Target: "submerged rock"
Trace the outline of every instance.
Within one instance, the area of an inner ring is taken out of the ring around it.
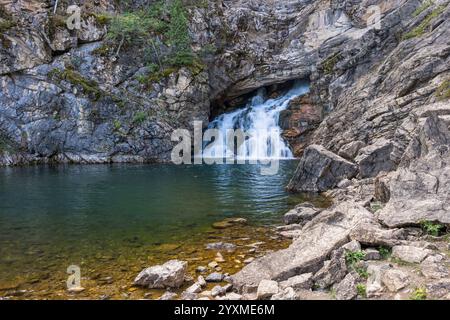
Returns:
[[[170,260],[162,265],[158,265],[150,267],[145,269],[135,278],[134,283],[136,285],[145,286],[149,288],[178,288],[183,284],[185,275],[187,270],[187,262],[183,261],[175,260]]]
[[[224,279],[224,275],[222,273],[214,272],[210,274],[205,278],[206,282],[220,282]]]
[[[209,250],[220,250],[233,251],[236,249],[236,245],[232,244],[233,243],[218,242],[216,243],[209,243],[206,245],[206,249]]]

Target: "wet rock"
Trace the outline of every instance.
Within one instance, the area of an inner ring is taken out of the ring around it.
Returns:
[[[257,290],[257,299],[261,300],[270,298],[274,295],[278,293],[279,289],[278,284],[276,281],[268,280],[262,280],[259,284]]]
[[[210,274],[205,278],[206,282],[220,282],[224,279],[224,275],[222,273],[214,272]]]
[[[207,267],[203,266],[199,266],[196,268],[196,272],[200,273],[204,273],[207,272]]]
[[[358,169],[356,165],[335,154],[321,146],[317,145],[310,145],[305,151],[296,171],[287,188],[291,191],[304,192],[323,192],[336,186],[344,178],[350,179],[356,176]]]
[[[349,300],[354,299],[357,295],[358,294],[356,286],[356,280],[353,275],[350,273],[345,276],[345,277],[340,283],[335,286],[336,298],[338,300]]]
[[[253,257],[251,257],[244,260],[245,265],[246,264],[248,264],[254,261],[256,259]]]
[[[365,253],[364,260],[368,261],[371,260],[380,260],[382,259],[381,255],[377,249],[371,248],[367,248],[369,249],[365,249],[364,252]]]
[[[222,242],[218,242],[216,243],[210,243],[206,245],[206,249],[209,250],[220,250],[233,251],[236,249],[236,245],[229,243]]]
[[[169,292],[165,292],[158,300],[174,300],[178,295],[175,293],[171,292],[167,291]]]
[[[195,283],[185,290],[186,293],[200,293],[202,290],[202,286],[197,282]]]
[[[395,168],[395,164],[393,160],[391,160],[391,154],[394,146],[392,141],[383,138],[376,141],[372,144],[359,150],[359,155],[355,158],[355,162],[359,165],[359,173],[362,178],[374,177],[381,172],[387,172],[391,171]]]
[[[313,205],[309,203],[301,203],[303,204],[298,205],[293,209],[288,212],[284,215],[284,223],[288,225],[293,224],[298,224],[303,225],[307,222],[309,221],[322,211],[322,210],[317,208]]]
[[[206,286],[206,282],[203,276],[199,276],[197,280],[197,282],[201,287],[205,287]]]
[[[209,263],[208,266],[209,268],[214,269],[218,267],[218,263],[215,261],[213,261]]]
[[[219,251],[216,255],[215,261],[219,263],[221,263],[225,262],[225,259],[224,259],[222,254],[221,254]]]
[[[171,260],[162,265],[158,265],[144,269],[135,279],[134,282],[135,285],[145,286],[151,288],[178,288],[183,284],[185,275],[187,270],[187,262],[183,261],[175,260]]]
[[[426,249],[424,249],[412,246],[403,245],[399,245],[392,248],[392,256],[393,258],[397,258],[403,261],[410,263],[420,263],[433,251]]]
[[[403,272],[399,270],[391,269],[383,272],[381,278],[383,284],[387,287],[389,291],[394,292],[396,292],[404,288],[410,284],[410,279],[409,275],[404,272]]]
[[[66,290],[70,293],[80,293],[86,290],[84,289],[86,288],[80,287],[71,287],[73,288],[69,288]]]
[[[445,278],[449,276],[449,270],[446,265],[447,261],[442,255],[433,255],[426,258],[421,264],[421,271],[423,275],[427,278],[432,279],[438,279]]]
[[[313,275],[312,273],[307,273],[305,274],[304,274],[292,277],[285,281],[280,282],[280,287],[284,289],[291,287],[291,288],[295,290],[300,289],[309,289],[312,287],[313,283],[312,279]]]

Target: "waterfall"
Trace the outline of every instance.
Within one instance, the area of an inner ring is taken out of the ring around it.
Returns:
[[[305,94],[309,92],[309,84],[305,81],[297,81],[290,90],[278,97],[273,99],[267,98],[265,89],[261,88],[245,107],[226,114],[222,114],[210,123],[208,129],[216,129],[217,134],[214,140],[204,146],[203,158],[233,158],[239,160],[285,159],[293,158],[293,155],[289,147],[282,137],[279,125],[279,120],[280,112],[288,108],[290,101],[297,97]],[[235,138],[226,140],[229,136],[230,129],[235,131],[241,129],[246,138],[235,146]],[[228,141],[232,140],[232,146]]]

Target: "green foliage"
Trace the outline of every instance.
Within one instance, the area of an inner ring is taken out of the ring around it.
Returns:
[[[411,293],[410,298],[412,300],[426,300],[427,298],[427,292],[425,288],[417,288]]]
[[[140,111],[136,113],[133,118],[133,123],[140,124],[144,122],[147,118],[147,114],[145,112],[141,111]]]
[[[154,4],[145,10],[141,10],[125,13],[112,18],[110,22],[107,39],[118,44],[117,53],[122,45],[141,46],[144,50],[149,69],[149,76],[138,76],[137,80],[144,84],[147,84],[158,81],[174,72],[181,67],[187,67],[194,73],[198,73],[204,69],[204,65],[200,59],[191,49],[191,39],[189,33],[187,13],[181,0],[173,0],[168,3],[161,1]],[[164,57],[160,57],[160,53],[157,47],[160,46],[161,41],[168,46],[168,52],[165,53]],[[109,53],[105,48],[99,49],[96,53],[103,55]]]
[[[423,221],[420,223],[423,230],[428,234],[436,237],[440,235],[441,230],[445,229],[445,226],[441,224],[428,221]]]
[[[358,295],[364,298],[368,297],[367,296],[366,291],[366,285],[365,285],[361,283],[360,283],[356,285],[356,290],[357,288]]]
[[[424,19],[419,25],[409,32],[403,35],[403,40],[406,40],[421,36],[426,33],[426,32],[429,28],[433,19],[437,17],[445,10],[446,6],[447,5],[440,5],[424,18]]]
[[[368,273],[366,268],[362,267],[354,267],[355,272],[358,273],[358,274],[361,278],[366,279],[369,277],[369,273]]]
[[[387,259],[388,259],[391,254],[391,249],[387,247],[381,246],[378,249],[378,250],[382,258],[386,260]]]
[[[446,100],[450,99],[450,78],[449,80],[445,80],[436,90],[435,94],[439,100]]]
[[[431,6],[433,5],[433,1],[431,0],[424,0],[421,5],[417,8],[413,14],[414,17],[416,17],[420,15],[420,14],[426,10]]]
[[[98,25],[103,26],[109,25],[111,22],[113,18],[110,14],[106,13],[95,13],[91,15],[93,15]]]
[[[347,251],[345,254],[345,258],[347,265],[352,266],[359,262],[360,261],[365,257],[365,253],[362,251]]]
[[[119,131],[121,129],[121,125],[122,126],[120,121],[116,119],[116,120],[113,121],[113,124],[115,131]]]

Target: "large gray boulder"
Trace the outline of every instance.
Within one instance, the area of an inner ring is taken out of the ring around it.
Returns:
[[[391,153],[393,150],[394,145],[392,141],[383,138],[376,141],[372,144],[359,150],[359,155],[355,158],[355,162],[359,165],[359,174],[361,178],[375,177],[377,175],[381,172],[387,172],[392,171],[395,167],[395,162],[391,158]]]
[[[287,188],[291,191],[306,192],[321,192],[336,187],[341,180],[346,179],[350,179],[356,176],[358,172],[358,169],[356,165],[350,162],[319,145],[310,145],[305,151],[296,171]]]
[[[349,241],[349,236],[351,229],[361,222],[368,222],[376,223],[373,219],[373,215],[363,207],[353,202],[343,202],[329,209],[323,211],[304,226],[300,235],[291,245],[289,248],[271,253],[254,261],[246,266],[240,271],[232,276],[233,286],[239,290],[250,291],[255,291],[261,280],[268,279],[279,281],[283,281],[300,274],[318,271],[323,266],[323,262],[329,257],[332,251],[340,247]]]
[[[185,275],[187,270],[187,262],[183,261],[175,260],[170,260],[162,265],[158,265],[147,268],[140,272],[134,281],[134,285],[144,286],[150,288],[178,288],[183,284]]]

